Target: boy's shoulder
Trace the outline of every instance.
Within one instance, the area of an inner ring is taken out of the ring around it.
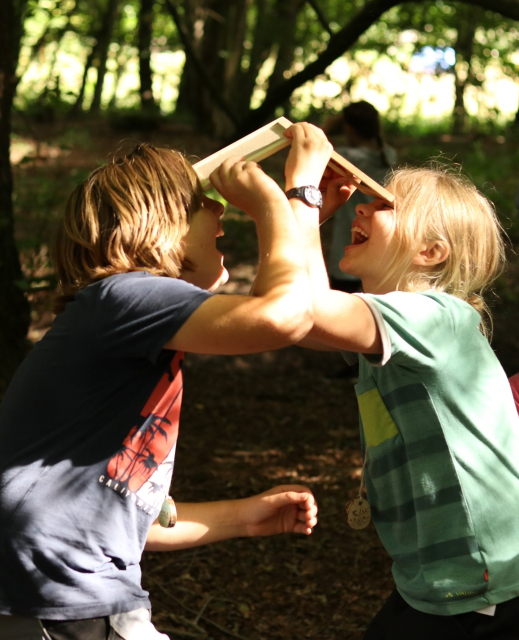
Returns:
[[[180,279],[167,276],[162,276],[153,274],[147,271],[141,270],[115,274],[99,280],[87,286],[79,292],[81,294],[99,296],[121,295],[128,291],[134,294],[141,289],[150,292],[155,290],[162,291],[167,290],[180,292],[185,291],[199,290],[198,288]]]
[[[107,315],[121,317],[141,316],[151,313],[180,313],[182,309],[195,305],[195,307],[213,294],[180,279],[164,276],[158,276],[146,271],[133,271],[126,273],[114,274],[91,284],[76,293],[73,301],[67,305],[68,315],[77,319],[84,315],[98,314],[101,318]]]

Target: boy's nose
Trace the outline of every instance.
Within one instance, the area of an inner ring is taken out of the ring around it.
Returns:
[[[218,201],[216,201],[215,213],[216,212],[218,216],[219,217],[220,217],[224,214],[225,210],[225,205]]]
[[[222,203],[207,196],[203,196],[203,205],[212,212],[219,217],[221,217],[225,211],[225,207]]]

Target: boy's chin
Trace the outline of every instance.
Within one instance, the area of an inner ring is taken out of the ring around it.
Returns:
[[[208,287],[208,291],[212,292],[216,291],[219,287],[227,283],[229,279],[229,274],[227,270],[228,269],[223,268],[223,270],[219,278],[218,279],[212,286]]]

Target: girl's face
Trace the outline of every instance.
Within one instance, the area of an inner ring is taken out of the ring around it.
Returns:
[[[224,256],[216,247],[216,238],[224,235],[221,217],[224,212],[224,206],[219,202],[204,195],[201,208],[193,215],[188,232],[184,237],[185,255],[193,265],[193,270],[183,270],[180,278],[206,290],[213,291],[228,280],[229,275],[223,264]]]
[[[397,274],[388,281],[384,281],[387,266],[395,255],[399,245],[395,233],[395,206],[380,198],[368,203],[360,203],[356,205],[356,217],[352,225],[352,243],[345,247],[345,254],[339,263],[340,270],[361,278],[364,292],[383,293],[394,290],[395,285],[401,274]]]

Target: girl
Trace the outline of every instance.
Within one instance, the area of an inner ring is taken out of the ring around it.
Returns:
[[[290,200],[305,240],[313,292],[314,326],[306,342],[359,354],[360,370],[356,392],[360,410],[361,440],[364,463],[363,479],[375,526],[392,560],[396,589],[366,632],[365,640],[467,638],[495,640],[516,637],[519,626],[519,464],[519,421],[507,378],[487,340],[487,312],[482,294],[500,271],[503,261],[501,230],[491,204],[466,179],[442,169],[405,169],[394,172],[386,186],[397,198],[394,206],[380,199],[357,205],[351,236],[340,263],[341,270],[361,277],[364,294],[350,294],[329,289],[319,238],[319,216],[323,221],[354,188],[338,178],[329,180],[321,213],[299,200]],[[304,150],[321,148],[325,163],[327,145],[323,134],[305,125],[291,132],[301,153],[290,159],[302,168],[309,162]],[[365,525],[368,508],[360,491],[359,498],[349,509],[353,526]],[[310,182],[312,177],[287,163],[287,189],[304,186],[293,181],[294,174]]]
[[[177,526],[165,529],[156,520],[171,482],[182,392],[182,353],[238,354],[274,349],[299,341],[311,327],[312,317],[304,253],[296,221],[283,191],[255,164],[232,157],[211,175],[212,184],[228,200],[255,219],[259,238],[260,256],[256,296],[213,295],[209,293],[228,278],[215,238],[222,234],[223,205],[203,195],[193,167],[177,152],[141,144],[131,155],[94,171],[71,195],[59,231],[55,256],[61,291],[54,325],[21,365],[0,407],[0,637],[4,640],[80,640],[150,640],[161,636],[150,623],[148,594],[141,588],[139,563],[143,549],[172,550],[235,537],[291,532],[309,534],[316,523],[316,507],[309,489],[296,485],[276,488],[245,500],[179,505]]]

